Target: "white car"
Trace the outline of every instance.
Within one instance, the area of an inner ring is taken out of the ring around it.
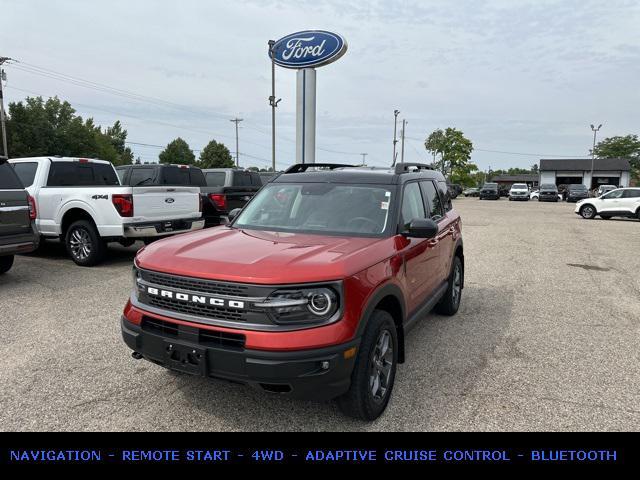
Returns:
[[[530,197],[531,200],[539,200],[539,190],[534,190],[536,191],[531,192]],[[558,198],[561,202],[562,198],[562,194],[558,194]]]
[[[619,187],[612,185],[600,185],[597,191],[597,197],[601,196],[610,191],[617,189]]]
[[[530,198],[530,193],[529,188],[527,184],[519,184],[517,183],[512,185],[509,191],[509,200],[523,200],[528,201]]]
[[[91,159],[60,157],[36,157],[9,160],[28,192],[34,199],[36,214],[35,226],[41,237],[58,238],[66,245],[69,254],[77,265],[90,266],[97,264],[105,254],[107,242],[118,242],[125,246],[133,244],[138,239],[147,242],[157,238],[203,228],[199,187],[147,186],[134,187],[121,185],[113,165],[109,161]]]
[[[599,197],[583,199],[578,201],[575,208],[574,212],[586,219],[592,219],[598,215],[603,219],[609,219],[612,217],[628,217],[640,219],[640,186],[633,188],[621,188],[610,191]]]

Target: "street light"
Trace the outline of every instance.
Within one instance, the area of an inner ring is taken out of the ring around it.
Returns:
[[[593,188],[594,176],[594,163],[595,155],[596,137],[597,133],[600,129],[602,126],[602,124],[598,125],[597,129],[593,124],[590,125],[592,132],[593,130],[593,143],[592,154],[591,175],[591,189]]]

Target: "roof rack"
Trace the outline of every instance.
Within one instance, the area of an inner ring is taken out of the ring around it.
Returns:
[[[321,163],[305,163],[303,164],[297,164],[293,165],[283,172],[284,174],[299,173],[306,172],[306,170],[312,167],[322,167],[331,170],[339,168],[350,167],[356,167],[355,165],[345,164]]]
[[[419,163],[400,163],[395,165],[395,174],[411,173],[411,168],[414,168],[418,170],[434,170],[433,166],[431,165]]]

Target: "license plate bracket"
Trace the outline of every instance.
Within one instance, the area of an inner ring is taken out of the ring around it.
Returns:
[[[171,368],[188,374],[203,376],[207,376],[207,354],[206,349],[185,344],[177,343],[175,341],[165,340],[165,357],[167,365]]]

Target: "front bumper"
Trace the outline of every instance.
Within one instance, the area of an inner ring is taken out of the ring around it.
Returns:
[[[510,194],[509,198],[513,200],[529,200],[529,194]]]
[[[554,193],[549,193],[551,194],[539,194],[539,198],[538,196],[539,201],[548,201],[557,202],[559,199],[558,194]]]
[[[223,346],[224,340],[218,345],[212,345],[211,338],[222,332],[183,325],[164,322],[160,329],[152,318],[147,324],[144,319],[140,325],[133,324],[122,316],[121,323],[123,339],[128,346],[147,360],[171,369],[199,376],[217,378],[242,383],[266,392],[287,394],[293,397],[323,401],[338,397],[348,390],[356,355],[345,358],[345,351],[359,346],[359,339],[343,344],[318,349],[290,351],[269,351],[245,349],[241,345]]]
[[[126,238],[144,238],[165,236],[188,232],[202,229],[205,223],[205,219],[182,219],[167,221],[161,221],[130,224],[123,225],[123,236]]]

